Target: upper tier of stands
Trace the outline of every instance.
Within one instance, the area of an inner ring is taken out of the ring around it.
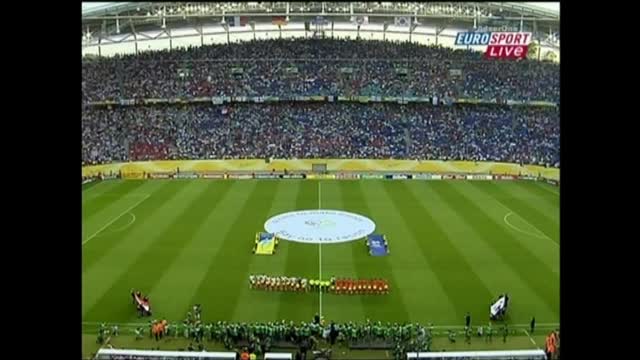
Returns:
[[[456,98],[499,99],[559,102],[559,64],[525,60],[519,61],[484,60],[480,52],[394,42],[324,39],[278,39],[198,47],[168,51],[151,52],[110,58],[85,59],[82,66],[83,76],[82,86],[84,102],[119,99],[218,96],[306,96],[316,95],[353,96],[451,96]],[[407,74],[403,76],[396,73],[399,68],[407,68]],[[242,74],[234,74],[233,69],[242,68]]]

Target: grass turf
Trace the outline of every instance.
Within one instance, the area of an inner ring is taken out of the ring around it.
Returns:
[[[83,218],[82,311],[84,328],[92,328],[96,322],[121,323],[139,322],[128,294],[133,287],[149,294],[155,317],[181,321],[194,303],[202,303],[204,321],[264,321],[281,320],[308,321],[319,311],[320,301],[317,293],[298,294],[251,291],[247,283],[249,274],[259,273],[317,278],[320,266],[318,245],[281,241],[274,256],[257,256],[250,254],[254,238],[269,217],[288,211],[319,208],[345,210],[369,216],[376,224],[376,232],[387,235],[391,254],[385,257],[369,257],[363,241],[322,245],[322,277],[387,278],[392,286],[388,296],[341,296],[326,294],[322,295],[322,312],[325,319],[340,321],[431,322],[437,325],[462,325],[466,311],[471,312],[473,325],[487,324],[489,303],[498,294],[508,292],[512,299],[508,320],[512,324],[527,324],[533,315],[539,323],[559,323],[559,194],[556,188],[536,182],[363,180],[356,181],[270,180],[114,180],[83,187]]]

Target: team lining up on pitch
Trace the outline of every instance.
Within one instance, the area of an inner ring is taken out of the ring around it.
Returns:
[[[390,289],[388,281],[380,278],[366,279],[337,278],[333,275],[330,280],[310,279],[302,277],[276,276],[261,274],[249,275],[249,288],[255,290],[282,292],[297,292],[301,293],[312,292],[328,293],[340,295],[384,295],[389,293]],[[286,230],[287,235],[295,229],[304,231],[310,239],[304,240],[314,244],[318,236],[324,234],[324,240],[333,240],[325,236],[329,230],[333,238],[345,237],[344,233],[352,231],[354,224],[341,224],[336,216],[343,216],[348,215],[352,218],[361,218],[369,221],[373,225],[366,230],[365,243],[371,256],[389,255],[388,242],[385,235],[379,234],[373,234],[375,227],[373,221],[358,214],[328,210],[294,211],[270,218],[265,224],[265,229],[274,219],[285,218],[290,219],[278,232]],[[265,232],[257,232],[255,238],[252,254],[273,255],[279,243],[279,237],[275,233]],[[505,293],[498,296],[492,303],[489,310],[489,318],[494,321],[503,319],[506,314],[510,301],[509,295]],[[140,291],[131,290],[131,295],[140,317],[152,315],[148,297],[142,295]],[[326,217],[315,219],[314,215],[322,215]],[[295,236],[289,235],[294,237],[286,240],[295,240]],[[316,225],[325,224],[323,228]]]
[[[298,292],[321,291],[335,294],[346,295],[356,294],[361,295],[365,294],[380,295],[389,293],[389,285],[386,279],[336,279],[334,276],[330,281],[314,280],[309,280],[305,278],[280,276],[256,275],[249,275],[249,285],[251,289],[271,291],[290,292]]]

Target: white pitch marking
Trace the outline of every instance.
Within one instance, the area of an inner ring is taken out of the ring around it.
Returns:
[[[92,196],[84,196],[83,194],[83,204],[85,203],[94,201],[100,198],[106,197],[111,198],[115,197],[120,198],[127,198],[131,197],[135,198],[146,197],[151,196],[151,194],[137,194],[139,193],[128,194],[120,195],[122,194],[102,193]]]
[[[134,223],[136,220],[135,214],[134,214],[131,212],[129,212],[128,215],[131,215],[131,220],[125,225],[119,228],[108,231],[112,233],[115,232],[119,232],[124,230]]]
[[[519,228],[512,224],[507,220],[509,215],[514,215],[514,213],[513,212],[509,212],[504,216],[503,220],[505,223],[513,229],[519,232],[532,236],[539,238],[545,239],[548,238],[544,235],[526,231]]]
[[[533,228],[537,230],[545,239],[547,239],[552,242],[558,246],[560,244],[548,236],[543,232],[529,222],[523,217],[519,215],[513,211],[501,202],[498,200],[494,198],[497,204],[498,204],[504,208],[508,212],[505,216],[505,218],[509,215],[508,213],[516,214],[516,215]],[[509,223],[505,221],[508,225]],[[519,231],[521,230],[515,229]],[[530,232],[529,235],[531,235]]]
[[[84,245],[90,240],[93,238],[112,224],[121,217],[127,213],[128,213],[137,206],[144,201],[149,198],[149,194],[142,199],[124,211],[93,234],[87,238],[82,242],[82,245]]]
[[[538,347],[537,343],[536,343],[532,337],[525,328],[524,331],[527,336],[528,336],[531,342],[534,346]]]
[[[319,241],[319,280],[322,281],[322,270],[321,266],[322,260],[321,262],[322,257],[321,246],[321,241]],[[322,288],[323,287],[319,286],[319,315],[321,319],[322,317]],[[321,207],[321,188],[320,181],[318,181],[318,208],[320,211]]]

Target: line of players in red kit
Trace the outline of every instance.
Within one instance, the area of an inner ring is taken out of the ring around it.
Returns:
[[[387,294],[389,291],[389,285],[386,279],[337,279],[333,281],[332,292],[339,294]]]

